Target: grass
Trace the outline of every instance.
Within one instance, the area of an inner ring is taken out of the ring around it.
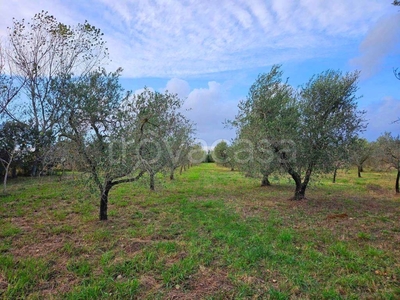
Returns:
[[[258,181],[213,164],[203,164],[192,168],[173,181],[166,180],[154,193],[142,185],[127,184],[116,188],[110,194],[109,222],[97,222],[98,200],[72,179],[60,182],[53,178],[21,179],[9,183],[10,196],[0,197],[0,298],[12,299],[240,299],[400,299],[400,199],[393,194],[393,174],[365,172],[360,180],[354,170],[339,173],[337,183],[332,184],[329,178],[322,178],[307,191],[308,200],[298,202],[289,201],[294,189],[286,178],[273,178],[271,187],[261,188]]]

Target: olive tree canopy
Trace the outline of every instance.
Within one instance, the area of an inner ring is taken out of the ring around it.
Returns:
[[[343,74],[339,71],[329,70],[313,77],[297,91],[290,87],[282,78],[281,66],[274,65],[269,73],[260,75],[250,89],[248,98],[239,104],[239,113],[235,120],[231,123],[238,128],[238,135],[241,139],[245,138],[250,140],[254,148],[253,155],[252,167],[257,166],[258,170],[268,175],[279,170],[287,172],[292,178],[296,185],[294,199],[299,200],[305,198],[305,192],[313,173],[333,170],[335,159],[332,155],[334,149],[343,149],[354,140],[358,133],[365,128],[362,117],[364,113],[357,110],[357,89],[358,72]]]

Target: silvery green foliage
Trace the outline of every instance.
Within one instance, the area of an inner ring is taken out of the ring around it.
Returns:
[[[82,164],[82,170],[88,172],[92,180],[100,193],[100,220],[107,220],[107,210],[108,194],[111,188],[120,183],[136,181],[144,174],[139,169],[138,158],[135,154],[135,143],[128,141],[129,135],[134,128],[126,128],[126,122],[129,116],[126,110],[122,109],[121,104],[130,97],[130,93],[123,90],[119,83],[119,76],[123,70],[119,69],[115,72],[109,74],[104,70],[94,71],[79,77],[66,76],[58,79],[57,83],[52,86],[57,91],[58,99],[62,106],[61,123],[61,137],[73,141]]]
[[[365,127],[362,117],[364,113],[357,110],[357,89],[358,72],[343,74],[341,72],[329,70],[313,77],[297,92],[283,81],[280,66],[274,65],[269,73],[261,74],[250,89],[249,96],[239,104],[239,113],[232,124],[238,128],[238,140],[250,141],[252,155],[254,159],[243,164],[242,168],[268,175],[279,170],[283,170],[291,176],[296,184],[295,199],[302,199],[305,195],[305,191],[313,173],[333,170],[336,161],[339,157],[332,154],[348,147]]]
[[[294,90],[282,79],[283,73],[280,65],[274,65],[268,73],[260,74],[250,89],[247,98],[239,103],[239,112],[235,119],[230,123],[238,129],[238,135],[234,145],[237,153],[235,156],[235,164],[249,176],[257,176],[261,174],[269,174],[280,170],[280,152],[287,147],[288,139],[295,135],[298,115],[297,104],[294,97]]]
[[[85,167],[101,194],[100,207],[100,220],[107,220],[107,210],[108,194],[111,188],[118,184],[136,181],[146,173],[150,176],[151,188],[154,188],[154,177],[157,173],[170,166],[171,161],[180,160],[176,157],[175,148],[171,150],[173,140],[179,141],[178,146],[186,147],[186,143],[190,143],[191,125],[179,111],[182,101],[175,95],[167,93],[158,93],[145,88],[143,92],[137,95],[133,95],[129,92],[124,92],[119,83],[119,76],[123,70],[119,69],[115,72],[107,74],[105,70],[91,72],[78,78],[70,76],[60,78],[58,83],[54,86],[63,105],[62,124],[62,136],[74,142]]]
[[[132,157],[123,153],[130,150],[131,145],[124,142],[126,129],[123,124],[126,113],[120,107],[121,102],[128,98],[130,94],[123,91],[118,80],[122,70],[120,69],[113,73],[107,73],[103,70],[89,73],[79,78],[72,77],[60,79],[60,84],[56,87],[60,94],[59,100],[63,104],[62,125],[62,137],[67,138],[75,143],[85,162],[87,171],[92,175],[97,185],[101,187],[104,181],[109,181],[126,176],[134,171],[132,167]]]
[[[193,135],[194,131],[193,124],[188,120],[182,116],[181,116],[176,120],[175,124],[170,131],[164,138],[164,142],[166,146],[167,163],[167,167],[170,173],[170,180],[174,179],[174,173],[176,169],[182,166],[186,165],[191,164],[194,160],[189,157],[194,141]]]
[[[291,138],[296,145],[296,160],[283,164],[296,183],[296,188],[295,199],[302,199],[305,195],[305,191],[310,179],[312,173],[321,172],[326,172],[333,169],[337,158],[329,154],[337,152],[349,147],[357,137],[359,133],[365,129],[365,124],[363,118],[364,112],[357,110],[357,98],[356,93],[358,89],[357,83],[359,75],[358,72],[342,74],[340,71],[329,70],[312,77],[301,89],[298,102],[299,108],[299,118],[297,124],[297,135]]]
[[[228,161],[229,163],[230,158],[228,155],[228,149],[229,147],[226,141],[220,141],[215,147],[212,152],[212,155],[215,162],[223,166],[228,166]]]
[[[125,122],[126,128],[131,128],[131,132],[126,135],[136,146],[136,150],[135,154],[138,158],[140,169],[149,173],[151,177],[161,171],[173,171],[184,163],[193,142],[193,125],[180,111],[183,101],[176,94],[155,92],[145,88],[143,92],[130,98],[123,103],[124,110],[129,116]],[[154,189],[154,183],[151,183],[151,188]]]
[[[374,146],[375,150],[374,157],[376,161],[378,161],[379,165],[384,166],[385,169],[393,169],[397,171],[397,174],[395,186],[396,193],[400,193],[400,188],[399,184],[400,178],[400,136],[392,136],[391,133],[386,132],[378,138]]]
[[[360,178],[361,176],[361,171],[362,173],[364,163],[368,160],[372,153],[372,146],[366,139],[358,138],[353,141],[349,147],[349,162],[354,165],[358,167],[358,174]]]

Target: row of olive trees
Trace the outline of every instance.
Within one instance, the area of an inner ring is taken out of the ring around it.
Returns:
[[[60,91],[59,100],[65,108],[65,112],[62,117],[61,136],[74,142],[83,161],[91,175],[101,195],[100,206],[100,220],[107,220],[107,211],[108,195],[111,188],[118,184],[136,181],[146,173],[150,176],[150,188],[154,189],[154,178],[156,174],[164,169],[169,168],[173,178],[173,170],[183,162],[183,153],[187,156],[193,144],[191,136],[193,132],[192,125],[179,111],[182,101],[175,95],[167,93],[162,94],[145,89],[140,95],[132,95],[124,92],[119,84],[118,79],[121,69],[114,73],[96,72],[79,79],[69,78],[61,82],[58,90]]]
[[[218,143],[213,152],[216,162],[231,168],[237,168],[248,176],[258,177],[262,175],[262,186],[270,185],[269,176],[274,173],[285,173],[290,175],[296,184],[294,199],[304,199],[306,189],[313,173],[332,173],[335,182],[337,169],[355,165],[358,169],[358,174],[360,178],[364,163],[369,159],[383,168],[393,168],[397,170],[396,191],[399,192],[400,160],[400,137],[392,137],[388,132],[372,143],[358,137],[365,127],[363,116],[364,112],[357,110],[356,96],[358,73],[343,74],[338,71],[327,71],[311,78],[307,84],[296,90],[283,80],[281,66],[275,64],[269,73],[260,75],[250,89],[248,97],[239,104],[239,114],[229,123],[237,128],[238,134],[230,146],[225,142]]]
[[[236,118],[229,123],[237,128],[238,135],[231,145],[232,159],[247,175],[262,174],[263,178],[262,185],[269,185],[269,176],[273,173],[277,172],[289,174],[295,183],[294,199],[299,200],[304,198],[307,187],[313,174],[331,172],[342,155],[354,142],[358,138],[358,134],[365,129],[362,111],[357,111],[357,82],[359,74],[356,72],[343,74],[338,71],[330,70],[314,76],[303,86],[299,89],[295,89],[283,79],[283,73],[280,65],[274,65],[269,72],[259,76],[251,87],[247,98],[239,103],[239,111]]]
[[[357,138],[347,147],[337,151],[339,149],[333,149],[327,154],[332,158],[328,162],[332,162],[332,166],[326,170],[333,170],[333,175],[332,182],[336,183],[337,171],[341,169],[347,170],[352,167],[357,167],[357,176],[361,178],[366,165],[370,170],[379,171],[389,171],[393,170],[397,173],[394,186],[396,193],[400,193],[400,136],[394,136],[390,133],[386,132],[379,137],[376,141],[370,142],[363,138]],[[261,186],[267,186],[271,185],[268,178],[269,173],[261,167],[260,163],[256,164],[253,160],[250,160],[251,156],[246,148],[249,149],[249,141],[242,140],[238,142],[238,140],[234,140],[232,144],[228,145],[225,141],[218,143],[213,152],[213,156],[216,162],[222,166],[229,167],[232,171],[236,168],[243,172],[248,176],[257,178],[262,176]],[[263,162],[272,163],[273,156],[269,156],[269,160]],[[253,154],[259,155],[257,149],[253,149]],[[241,152],[246,153],[244,156],[240,157]]]
[[[399,183],[400,179],[400,135],[394,136],[390,133],[384,133],[374,142],[370,143],[369,147],[370,149],[370,158],[368,162],[371,167],[375,169],[380,171],[395,170],[397,173],[395,183],[395,189],[396,193],[400,193],[400,187]]]
[[[138,95],[123,90],[119,82],[122,69],[107,73],[103,66],[107,62],[108,52],[100,30],[86,22],[73,27],[62,24],[45,11],[35,15],[31,22],[15,21],[9,32],[7,47],[1,49],[0,99],[1,109],[0,113],[2,130],[0,138],[0,161],[5,171],[4,190],[11,165],[17,159],[27,161],[29,156],[30,172],[32,176],[40,175],[47,165],[62,164],[66,162],[78,165],[80,170],[88,173],[99,191],[100,197],[100,220],[106,220],[108,197],[111,188],[122,183],[136,181],[146,173],[150,177],[150,188],[154,189],[156,174],[162,171],[168,171],[172,180],[176,169],[183,165],[202,160],[203,150],[193,142],[194,125],[181,114],[182,101],[175,94],[154,92],[147,89]]]

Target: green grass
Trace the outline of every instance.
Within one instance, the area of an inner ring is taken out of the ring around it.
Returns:
[[[164,180],[155,192],[148,191],[147,186],[128,184],[117,187],[110,193],[109,222],[98,222],[98,199],[70,179],[60,182],[53,178],[21,179],[9,183],[10,196],[0,197],[0,298],[7,299],[29,298],[78,299],[289,299],[396,299],[400,298],[399,199],[392,191],[393,174],[365,172],[360,179],[354,170],[339,173],[336,185],[327,177],[323,177],[307,191],[308,200],[297,202],[290,201],[294,188],[286,177],[272,179],[273,187],[261,188],[258,180],[243,177],[240,173],[211,164],[203,164],[189,169],[174,181]]]

